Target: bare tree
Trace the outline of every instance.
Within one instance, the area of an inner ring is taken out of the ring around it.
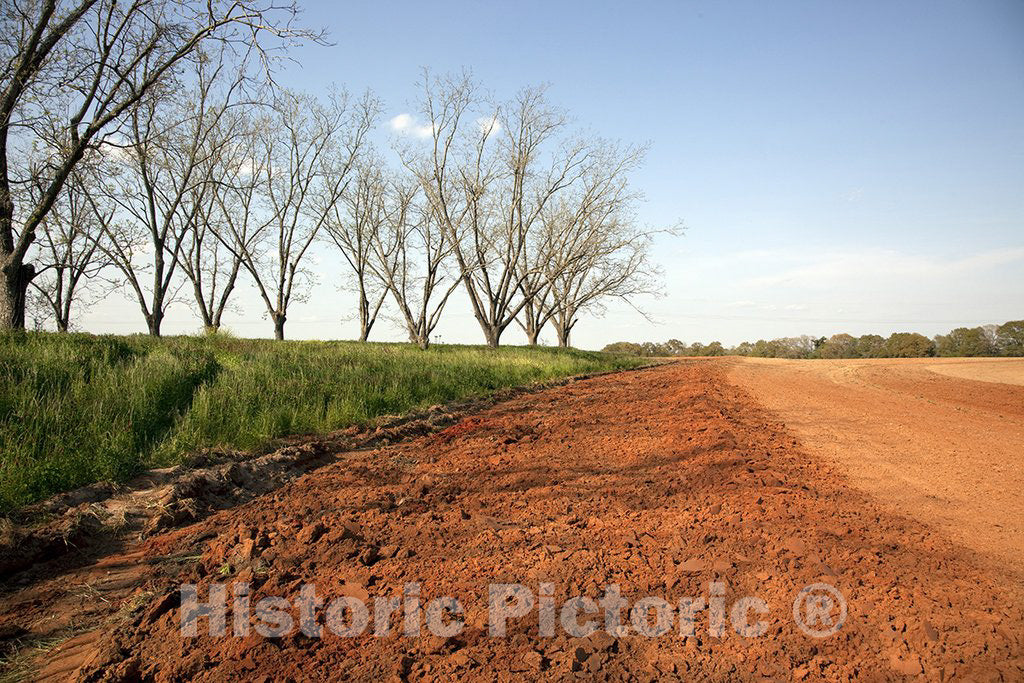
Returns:
[[[553,221],[548,218],[558,213],[548,209],[541,215],[541,229],[531,236],[530,243],[519,265],[520,273],[520,291],[526,303],[515,320],[526,335],[528,345],[534,346],[538,345],[541,332],[553,315],[551,304],[551,261],[554,257],[554,250],[561,237],[557,229],[557,219]]]
[[[459,271],[450,269],[453,245],[436,219],[415,183],[404,183],[397,179],[388,184],[383,224],[374,236],[371,264],[375,275],[391,295],[411,342],[425,350],[429,347],[431,335],[439,323],[445,306],[461,281]]]
[[[354,173],[355,179],[339,201],[326,208],[326,233],[341,253],[348,267],[358,295],[358,314],[360,326],[360,341],[366,342],[387,295],[387,289],[382,286],[376,275],[372,262],[375,244],[379,244],[379,234],[385,220],[386,185],[385,174],[380,161],[369,155],[358,163]]]
[[[568,346],[570,333],[583,310],[600,311],[605,300],[612,298],[629,300],[641,294],[658,292],[656,271],[649,259],[650,240],[658,231],[639,228],[634,221],[633,208],[641,196],[630,188],[627,176],[642,163],[644,148],[620,145],[594,138],[588,144],[587,161],[579,182],[562,193],[555,202],[549,203],[542,215],[542,229],[536,232],[523,267],[529,271],[522,277],[524,294],[530,298],[523,310],[520,322],[531,344],[536,343],[536,335],[549,321],[555,326],[559,346]]]
[[[192,271],[193,288],[205,325],[218,330],[240,268],[245,266],[245,254],[258,253],[261,247],[259,241],[275,218],[262,208],[261,178],[262,152],[260,148],[263,144],[258,124],[247,109],[231,115],[233,136],[221,155],[215,158],[205,192],[208,202],[202,206],[186,255],[186,271]],[[220,273],[228,273],[222,286],[218,284]]]
[[[215,332],[221,328],[223,318],[236,287],[242,262],[241,258],[222,244],[217,235],[218,231],[225,232],[225,227],[216,223],[223,220],[221,209],[227,202],[216,196],[215,192],[221,191],[208,186],[196,191],[201,195],[192,200],[198,207],[194,222],[189,226],[180,261],[182,270],[191,284],[195,301],[204,329]]]
[[[572,331],[584,311],[601,314],[608,299],[617,299],[632,305],[639,313],[644,314],[633,302],[639,295],[659,295],[661,291],[658,277],[659,271],[649,257],[653,234],[628,224],[613,221],[605,224],[604,234],[588,247],[589,257],[574,259],[575,266],[559,269],[552,278],[551,322],[556,331],[560,348],[568,347]]]
[[[70,329],[75,305],[81,303],[89,283],[102,282],[104,292],[109,288],[109,283],[99,279],[100,274],[109,263],[100,247],[106,229],[113,217],[113,207],[101,204],[100,198],[96,196],[96,170],[81,165],[71,173],[57,202],[40,224],[35,257],[36,263],[40,266],[32,285],[59,331],[66,332]],[[94,289],[93,294],[98,296],[102,293]]]
[[[220,201],[207,189],[206,195],[200,198],[196,219],[189,229],[182,252],[181,267],[192,286],[193,294],[204,329],[213,333],[220,329],[222,321],[237,283],[242,261],[239,256],[223,246],[216,234],[218,228],[212,223],[220,219],[219,210]]]
[[[255,49],[269,60],[265,47],[281,47],[294,39],[318,37],[293,26],[298,7],[290,0],[25,0],[0,3],[0,329],[23,328],[26,290],[35,273],[35,266],[26,260],[41,223],[50,212],[71,173],[89,149],[97,147],[107,135],[113,134],[124,115],[204,44],[213,41]],[[41,139],[60,142],[43,179],[29,179],[36,170],[24,162]],[[15,203],[15,186],[42,180],[43,190],[27,202]]]
[[[233,233],[230,239],[221,241],[236,253],[252,277],[274,325],[275,339],[283,339],[288,307],[293,300],[302,298],[311,275],[303,268],[303,261],[337,203],[348,189],[354,166],[379,110],[376,100],[368,94],[355,103],[345,94],[333,94],[326,105],[311,96],[287,92],[282,93],[272,112],[261,120],[260,153],[256,163],[262,202],[266,204],[267,220],[244,234]]]
[[[185,256],[188,271],[195,277],[206,256],[195,242],[197,225],[208,202],[206,195],[211,172],[227,143],[226,138],[218,133],[222,119],[228,110],[232,86],[221,100],[215,94],[217,75],[224,66],[223,61],[208,67],[201,58],[194,78],[195,98],[181,102],[176,98],[183,84],[172,82],[156,87],[128,113],[127,142],[118,148],[119,171],[114,177],[115,190],[110,194],[119,207],[120,219],[109,226],[104,249],[135,295],[151,335],[159,337],[163,319],[177,289],[176,276]],[[184,254],[190,239],[193,247],[190,253]]]
[[[223,50],[211,60],[197,62],[196,80],[199,85],[199,96],[191,118],[191,125],[208,129],[202,132],[203,149],[196,179],[182,206],[195,207],[193,219],[184,226],[186,233],[181,249],[180,267],[191,285],[193,295],[204,329],[215,331],[219,329],[237,283],[242,263],[238,250],[231,250],[222,244],[220,235],[231,235],[227,223],[231,221],[248,226],[248,212],[253,205],[256,181],[252,166],[256,137],[252,114],[263,106],[261,98],[247,96],[245,72],[225,62]],[[214,98],[210,92],[214,90],[219,91]]]
[[[543,251],[547,265],[545,272],[550,298],[545,314],[556,330],[559,346],[568,347],[571,333],[583,312],[602,313],[607,301],[615,299],[626,302],[642,314],[634,303],[636,296],[661,294],[659,270],[651,259],[651,246],[657,233],[678,234],[680,228],[652,229],[637,224],[634,209],[640,195],[629,188],[628,176],[642,161],[643,149],[598,142],[593,145],[587,172],[575,191],[567,194],[544,216],[545,236]]]
[[[425,73],[421,111],[430,126],[432,144],[426,151],[410,146],[405,149],[405,164],[419,177],[436,218],[448,234],[468,298],[489,346],[498,347],[503,332],[532,298],[524,293],[524,280],[531,272],[521,266],[531,237],[547,204],[578,179],[588,157],[585,146],[560,139],[566,127],[566,116],[546,103],[544,88],[524,89],[505,105],[484,109],[477,106],[474,85],[467,79],[436,79]]]

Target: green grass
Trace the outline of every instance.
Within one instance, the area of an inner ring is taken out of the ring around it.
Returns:
[[[58,492],[101,480],[122,481],[146,468],[179,463],[186,455],[208,446],[250,450],[290,434],[321,433],[372,420],[384,414],[400,414],[452,400],[484,395],[503,388],[579,374],[637,366],[639,359],[570,350],[512,347],[496,350],[467,346],[438,346],[425,353],[410,345],[343,342],[278,342],[217,336],[164,338],[66,335],[34,333],[0,335],[0,513]]]

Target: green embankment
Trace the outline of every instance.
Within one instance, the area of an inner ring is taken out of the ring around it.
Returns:
[[[424,353],[411,345],[370,343],[249,340],[220,337],[149,338],[29,333],[0,336],[0,512],[79,486],[102,480],[122,481],[143,469],[177,463],[187,454],[206,447],[253,449],[288,434],[322,433],[390,414],[398,414],[461,398],[484,395],[499,389],[579,374],[635,367],[639,360],[606,354],[543,348],[508,347],[496,350],[469,346],[437,346]]]

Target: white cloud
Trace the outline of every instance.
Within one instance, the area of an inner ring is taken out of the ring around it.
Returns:
[[[502,129],[501,123],[495,115],[488,117],[481,117],[475,120],[480,130],[481,134],[495,135],[499,133]]]
[[[133,157],[133,147],[125,136],[118,136],[106,139],[100,143],[99,148],[100,153],[107,159],[118,162],[130,161]]]
[[[242,160],[236,167],[239,174],[244,177],[248,178],[260,173],[264,170],[264,166],[254,158],[250,157]]]
[[[863,197],[864,191],[864,187],[857,187],[848,191],[843,194],[843,198],[845,201],[853,203],[859,201]]]
[[[390,119],[388,123],[390,129],[400,135],[407,135],[418,138],[427,138],[433,135],[433,129],[430,123],[420,123],[416,117],[408,113],[401,113]],[[476,118],[475,122],[481,134],[497,135],[503,128],[496,116]]]
[[[433,133],[433,128],[431,124],[420,124],[415,117],[407,113],[402,113],[390,119],[389,126],[393,131],[401,135],[411,135],[418,138],[425,138],[430,137]]]

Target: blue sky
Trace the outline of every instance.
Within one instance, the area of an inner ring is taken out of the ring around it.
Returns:
[[[329,28],[334,46],[304,48],[293,53],[303,66],[286,68],[281,81],[292,87],[319,91],[333,82],[355,91],[370,87],[386,102],[385,120],[411,110],[420,67],[440,72],[468,69],[496,95],[506,95],[527,84],[549,83],[551,101],[570,110],[579,125],[607,137],[650,144],[647,164],[633,179],[646,196],[640,217],[652,226],[685,221],[686,234],[658,242],[657,257],[665,271],[666,297],[642,302],[654,323],[619,305],[577,326],[575,344],[592,348],[619,339],[736,342],[784,335],[916,331],[934,334],[955,326],[1024,318],[1024,2],[1015,1],[843,2],[306,2],[305,22]],[[331,253],[321,253],[320,284],[288,320],[293,337],[352,337],[356,325],[341,319],[352,299],[337,287]],[[136,308],[111,300],[91,309],[82,326],[121,332],[143,328]],[[245,291],[227,325],[245,337],[270,334],[257,299]],[[455,300],[440,332],[444,341],[478,342],[482,336],[463,301]],[[167,331],[197,329],[185,305],[168,315]],[[402,339],[397,330],[382,327],[376,337]]]

